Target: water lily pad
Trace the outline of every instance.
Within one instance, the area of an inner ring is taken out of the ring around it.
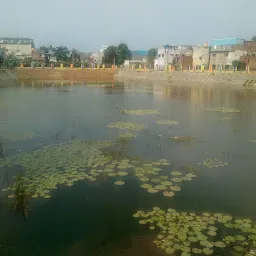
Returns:
[[[172,186],[169,188],[173,191],[180,191],[182,189],[178,186]]]
[[[145,189],[151,189],[152,187],[152,185],[148,184],[143,184],[139,186]]]
[[[209,234],[211,236],[216,236],[218,234],[214,231],[211,231],[211,230],[206,233]]]
[[[237,240],[233,237],[231,236],[227,236],[223,239],[225,239],[225,241],[227,241],[231,243],[235,243],[236,241]]]
[[[172,197],[176,194],[174,192],[170,191],[164,191],[163,194],[164,196],[168,197]]]
[[[147,193],[156,193],[160,191],[158,190],[153,188],[149,188],[147,191],[149,192]]]
[[[175,251],[175,249],[170,247],[169,247],[165,249],[166,254],[170,254],[170,255],[174,253]]]
[[[192,248],[192,252],[195,254],[201,254],[202,252],[202,250],[198,248]]]
[[[129,174],[126,172],[117,172],[117,175],[120,176],[127,176]]]
[[[208,255],[212,255],[214,252],[212,249],[208,248],[203,248],[202,252],[203,250],[203,254]]]
[[[166,186],[162,185],[157,185],[156,184],[155,189],[160,190],[165,190],[168,188]]]
[[[244,252],[245,250],[243,247],[239,246],[234,246],[233,249],[237,252]]]
[[[171,186],[172,184],[172,182],[164,180],[164,181],[161,182],[162,185],[167,186]]]
[[[181,176],[182,174],[182,173],[177,171],[173,171],[172,170],[171,175],[176,176]]]
[[[237,235],[233,237],[238,241],[243,241],[247,239],[243,236],[241,235]]]
[[[173,178],[171,179],[172,181],[177,183],[182,182],[182,179],[180,178]]]
[[[117,181],[113,184],[118,185],[124,185],[126,183],[123,181]]]
[[[214,243],[215,247],[221,248],[225,248],[226,246],[226,244],[225,243],[221,241],[218,241]]]

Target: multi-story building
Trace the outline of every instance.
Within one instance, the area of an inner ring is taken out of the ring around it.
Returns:
[[[160,70],[164,69],[167,65],[174,65],[179,66],[183,69],[187,69],[190,64],[192,67],[192,46],[183,45],[175,46],[166,45],[164,46],[159,46],[157,56],[155,60],[154,67],[156,70]]]
[[[20,38],[4,37],[0,37],[0,48],[5,48],[6,50],[6,54],[13,54],[19,59],[31,58],[32,54],[32,49],[34,48],[34,44],[33,39],[27,38]]]
[[[212,66],[213,70],[226,69],[231,69],[233,68],[233,64],[232,64],[235,60],[239,61],[242,57],[247,55],[247,51],[245,50],[244,45],[245,41],[243,39],[235,38],[225,38],[223,39],[216,39],[212,40],[212,44],[210,54],[210,65]]]
[[[202,46],[194,46],[193,49],[193,68],[196,70],[202,70],[203,68],[207,69],[209,65],[210,57],[209,48],[207,43],[206,43]]]

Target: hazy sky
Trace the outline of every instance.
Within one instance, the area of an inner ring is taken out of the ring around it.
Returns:
[[[201,44],[214,38],[237,37],[248,39],[256,34],[256,0],[161,0],[45,0],[41,1],[35,0],[0,0],[0,36],[23,37],[29,37],[33,38],[37,47],[44,45],[65,45],[71,48],[76,48],[82,51],[96,51],[104,45],[117,44],[122,41],[126,42],[131,49],[146,49],[159,46],[159,44]]]

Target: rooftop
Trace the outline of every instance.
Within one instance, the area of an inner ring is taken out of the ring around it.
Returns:
[[[132,50],[131,52],[132,56],[137,56],[138,55],[143,56],[147,56],[148,55],[148,51],[146,50]]]
[[[22,44],[26,45],[27,44],[31,44],[33,48],[34,46],[34,44],[33,39],[29,38],[23,38],[7,37],[0,37],[0,44]]]

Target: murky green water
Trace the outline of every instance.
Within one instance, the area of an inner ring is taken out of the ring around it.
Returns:
[[[164,249],[158,248],[153,242],[159,230],[148,230],[149,225],[140,225],[134,215],[138,210],[149,211],[156,206],[164,210],[172,208],[179,212],[195,213],[221,213],[250,219],[256,223],[256,169],[256,92],[248,90],[176,87],[128,84],[124,86],[106,88],[80,85],[68,86],[8,86],[0,88],[0,189],[12,188],[16,176],[25,177],[24,186],[31,184],[26,202],[26,219],[21,209],[18,213],[9,205],[16,202],[15,198],[7,198],[16,191],[7,190],[0,193],[0,255],[88,255],[92,256],[147,255],[165,255]],[[164,196],[163,191],[171,192],[169,187],[156,193],[151,193],[139,186],[146,183],[155,186],[148,172],[152,167],[161,169],[161,174],[155,174],[155,178],[166,175],[168,181],[181,188],[172,197]],[[172,180],[172,171],[194,173],[196,177],[188,181],[176,182]],[[122,122],[119,126],[129,123],[133,125],[131,129],[108,128],[107,125],[118,126],[115,122]],[[226,248],[213,255],[245,255],[245,253],[235,254]],[[61,176],[71,168],[75,172],[61,183]],[[97,142],[108,141],[111,145],[94,150]],[[114,175],[109,177],[106,171],[99,172],[111,164]],[[118,167],[123,159],[130,160],[129,165]],[[125,185],[114,185],[117,180],[124,181]],[[159,165],[160,158],[170,164]],[[135,123],[145,128],[134,130]],[[119,172],[124,172],[129,175],[113,176]],[[98,170],[98,176],[93,176],[92,169]],[[133,113],[129,110],[148,110]],[[149,177],[148,182],[139,179]],[[81,178],[75,181],[73,176]],[[179,251],[174,255],[182,255]]]

